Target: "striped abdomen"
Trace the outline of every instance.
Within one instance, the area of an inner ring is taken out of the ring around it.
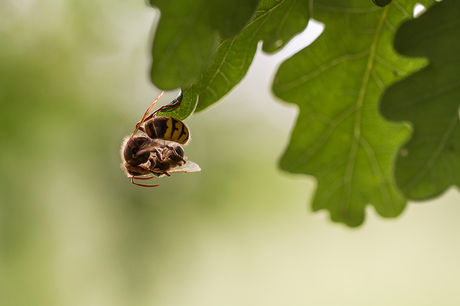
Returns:
[[[145,131],[151,138],[155,139],[157,138],[176,142],[180,144],[186,144],[189,139],[189,131],[186,125],[182,121],[169,117],[155,117],[145,123]]]

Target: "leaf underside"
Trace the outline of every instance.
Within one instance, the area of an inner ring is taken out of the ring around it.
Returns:
[[[300,0],[262,0],[253,19],[243,30],[238,36],[230,39],[222,40],[215,53],[212,62],[204,73],[194,82],[193,86],[199,94],[199,103],[197,107],[197,111],[202,111],[221,99],[241,81],[246,74],[257,50],[258,41],[263,41],[263,50],[267,52],[275,52],[282,48],[292,37],[305,29],[308,23],[309,18],[307,2]]]
[[[398,148],[408,136],[408,128],[402,124],[384,121],[378,111],[378,100],[387,85],[422,67],[425,61],[404,58],[395,53],[391,46],[395,30],[402,21],[411,18],[415,1],[393,1],[384,8],[377,7],[370,1],[352,1],[325,0],[316,2],[313,18],[325,23],[325,30],[317,40],[281,65],[276,75],[273,90],[278,97],[299,106],[300,112],[288,147],[279,164],[284,171],[314,175],[319,185],[313,200],[313,210],[328,209],[333,221],[345,223],[350,226],[357,226],[363,223],[366,205],[371,204],[382,217],[394,217],[401,213],[407,201],[395,187],[392,174],[392,163]]]
[[[308,4],[305,0],[261,0],[251,20],[241,28],[238,35],[226,37],[221,35],[214,41],[216,45],[211,49],[211,53],[201,54],[203,60],[194,60],[190,54],[184,54],[180,57],[171,53],[166,56],[163,45],[168,46],[172,44],[169,40],[176,36],[182,37],[187,35],[187,40],[178,45],[176,53],[191,48],[186,46],[189,40],[194,41],[206,40],[208,45],[211,45],[211,39],[191,32],[183,27],[175,31],[168,30],[167,26],[160,28],[163,19],[168,19],[163,10],[172,9],[161,1],[151,2],[160,8],[164,16],[160,21],[153,46],[152,82],[159,88],[168,89],[183,87],[184,97],[182,105],[172,116],[181,119],[185,119],[195,110],[200,111],[205,109],[221,99],[239,83],[246,74],[256,52],[259,41],[263,40],[263,50],[267,52],[275,52],[282,48],[291,38],[305,29],[309,21]],[[222,9],[215,5],[207,8],[208,14],[217,18],[207,24],[214,24],[221,14]],[[187,69],[187,78],[181,69],[187,66],[194,66]],[[174,1],[174,7],[179,6],[180,1]],[[158,57],[157,65],[154,63]],[[197,62],[203,63],[197,66]],[[207,33],[213,32],[208,29]],[[165,20],[168,24],[172,22]]]
[[[153,61],[151,71],[152,82],[159,88],[167,90],[179,88],[187,88],[194,80],[207,67],[219,41],[219,37],[227,38],[234,36],[240,32],[253,15],[259,0],[221,0],[217,1],[207,0],[196,0],[192,1],[184,0],[151,0],[150,4],[160,9],[161,15],[156,31],[152,51]]]
[[[152,81],[162,89],[183,88],[184,98],[181,107],[167,114],[182,120],[194,112],[203,110],[220,100],[242,80],[251,64],[259,42],[263,41],[262,49],[266,52],[277,52],[295,35],[304,30],[311,17],[325,24],[325,30],[318,39],[283,63],[276,74],[272,90],[279,98],[298,105],[300,110],[288,147],[279,165],[284,171],[315,176],[319,184],[312,205],[314,211],[325,209],[329,211],[333,221],[345,223],[349,226],[358,226],[364,221],[366,205],[372,205],[382,217],[394,217],[400,214],[406,205],[406,197],[421,199],[437,195],[453,184],[459,185],[460,150],[458,97],[460,85],[455,76],[459,76],[459,45],[458,4],[453,0],[444,0],[417,19],[412,19],[415,4],[420,3],[429,8],[435,0],[394,0],[385,7],[375,6],[372,1],[344,0],[261,0],[256,9],[254,1],[239,0],[241,11],[229,1],[223,1],[221,6],[205,0],[191,2],[176,0],[173,5],[166,1],[152,0],[152,4],[160,8],[162,15],[155,38],[153,50]],[[223,27],[218,18],[229,24],[236,23],[235,27]],[[403,121],[412,123],[413,135],[409,141],[410,128]],[[384,92],[380,111],[378,100]],[[380,112],[393,122],[385,121]],[[397,52],[391,46],[394,38]],[[395,31],[405,20],[401,30]],[[431,61],[428,67],[425,57]]]
[[[456,0],[445,0],[434,5],[418,18],[405,23],[399,28],[395,38],[395,48],[401,54],[413,57],[424,57],[429,59],[429,65],[420,71],[389,87],[382,96],[381,111],[386,118],[396,121],[409,121],[413,128],[412,138],[400,149],[396,162],[395,175],[397,185],[406,197],[419,200],[433,197],[439,195],[452,185],[460,186],[460,126],[459,122],[460,88],[460,2]]]

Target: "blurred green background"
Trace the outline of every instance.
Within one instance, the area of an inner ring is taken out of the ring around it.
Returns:
[[[326,213],[310,213],[309,204],[315,184],[312,178],[281,173],[276,164],[288,141],[296,110],[285,104],[274,101],[268,89],[276,66],[294,47],[271,57],[259,53],[249,74],[240,87],[216,107],[186,120],[194,138],[186,150],[187,156],[201,166],[202,172],[159,179],[160,187],[152,189],[133,187],[120,169],[119,149],[122,141],[159,91],[148,80],[150,60],[148,50],[158,12],[139,1],[103,1],[1,0],[0,8],[0,305],[109,305],[113,306],[152,305],[220,305],[459,305],[460,245],[459,240],[460,195],[454,189],[441,198],[425,204],[410,204],[401,217],[394,220],[380,219],[371,208],[364,226],[352,230],[330,222]],[[162,102],[168,103],[178,92],[168,92]]]

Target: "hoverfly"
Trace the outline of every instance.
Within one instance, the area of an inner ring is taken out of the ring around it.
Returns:
[[[132,184],[144,187],[155,187],[160,184],[150,185],[141,184],[134,181],[135,179],[146,180],[156,177],[169,176],[173,173],[180,172],[196,172],[201,170],[197,164],[186,160],[184,149],[179,144],[184,144],[188,143],[190,136],[188,128],[182,121],[169,117],[154,117],[161,110],[171,111],[178,107],[182,100],[182,92],[170,103],[149,114],[155,105],[161,98],[164,92],[161,92],[146,111],[141,120],[136,124],[134,132],[130,137],[126,137],[122,145],[121,154],[124,161],[122,167],[127,175],[131,180]],[[140,130],[144,134],[135,134]]]

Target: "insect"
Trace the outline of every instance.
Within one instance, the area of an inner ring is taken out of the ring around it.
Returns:
[[[138,154],[139,158],[132,158],[124,162],[123,168],[133,184],[144,187],[155,187],[160,184],[150,185],[141,184],[134,181],[134,179],[145,180],[151,179],[155,177],[169,176],[173,173],[186,172],[196,172],[201,170],[197,164],[191,161],[186,161],[184,149],[177,143],[164,144],[160,143],[156,143],[153,147],[148,146],[140,149]],[[145,153],[150,154],[145,161],[144,156]],[[138,136],[132,139],[144,137],[142,136]],[[142,163],[137,163],[142,160]]]
[[[154,106],[162,96],[164,92],[161,92],[159,96],[155,99],[145,113],[142,119],[137,124],[132,136],[134,136],[139,129],[153,139],[161,139],[176,142],[182,144],[187,144],[190,139],[190,133],[188,127],[181,121],[171,117],[167,117],[163,116],[159,117],[155,117],[156,113],[162,110],[171,111],[178,107],[182,101],[183,97],[181,91],[179,94],[171,103],[160,108],[149,115]]]
[[[155,177],[168,176],[172,173],[183,172],[196,172],[202,170],[196,163],[186,160],[184,150],[180,144],[186,144],[190,138],[190,134],[188,129],[185,124],[178,120],[170,117],[154,117],[161,110],[171,111],[178,107],[182,100],[182,92],[170,103],[149,114],[155,105],[160,99],[164,92],[161,92],[147,110],[141,120],[136,125],[134,132],[130,137],[126,137],[122,145],[121,154],[124,161],[122,167],[127,175],[131,180],[132,184],[144,187],[156,187],[160,184],[150,185],[141,184],[134,181],[135,179],[142,180],[147,180]],[[139,129],[143,134],[136,134]]]
[[[155,140],[153,140],[147,136],[143,135],[134,135],[136,136],[126,137],[124,141],[123,141],[121,153],[124,160],[122,167],[129,178],[130,176],[132,184],[143,186],[142,184],[139,184],[134,181],[134,178],[152,174],[152,172],[146,165],[149,161],[151,157],[152,152],[156,152],[157,148],[162,145]],[[159,186],[158,185],[150,185],[153,187]]]
[[[149,169],[156,175],[161,176],[165,175],[170,177],[170,173],[183,172],[195,172],[201,170],[199,166],[195,163],[190,161],[185,161],[185,151],[179,144],[175,143],[168,144],[170,145],[165,145],[161,152],[156,152],[155,158],[150,160],[150,164]]]

